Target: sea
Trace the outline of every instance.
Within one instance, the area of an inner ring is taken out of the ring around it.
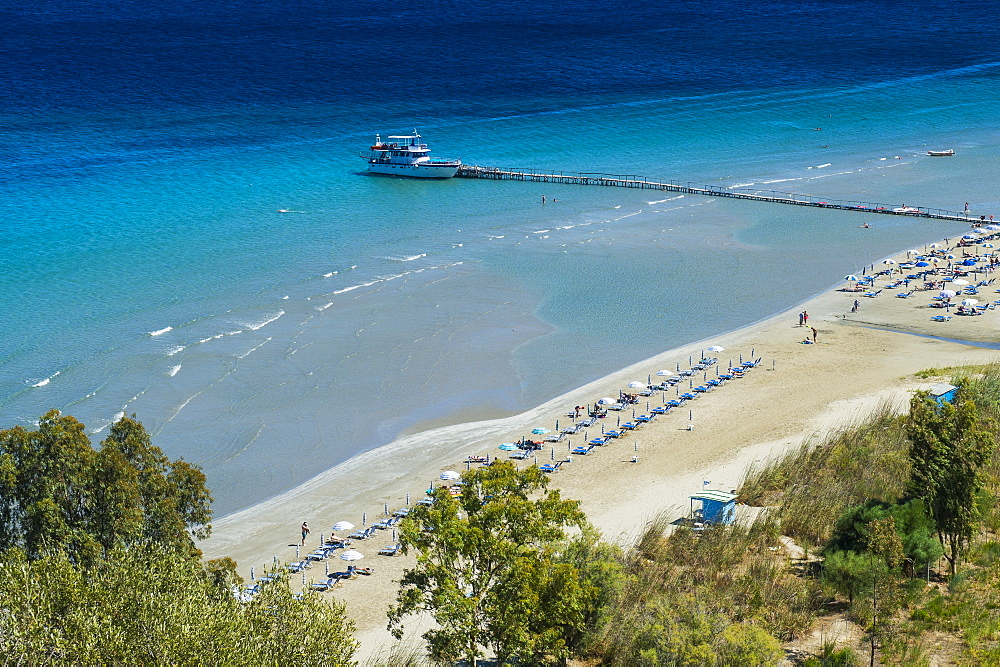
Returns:
[[[603,0],[554,1],[190,0],[10,0],[4,2],[0,106],[0,427],[31,426],[51,408],[79,418],[97,445],[120,415],[135,414],[166,453],[204,468],[219,517],[270,498],[358,454],[428,427],[513,414],[642,359],[738,328],[791,308],[890,254],[968,231],[966,223],[790,206],[661,191],[487,180],[410,180],[369,175],[360,156],[376,138],[419,131],[435,155],[486,166],[623,174],[681,183],[869,202],[1000,215],[1000,28],[993,1],[973,0],[935,4],[899,0],[625,3]],[[927,157],[926,150],[955,149],[954,157]]]

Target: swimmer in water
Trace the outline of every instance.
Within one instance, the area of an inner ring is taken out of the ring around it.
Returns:
[[[863,223],[865,224],[858,226],[861,228],[868,228],[871,226],[867,223]]]

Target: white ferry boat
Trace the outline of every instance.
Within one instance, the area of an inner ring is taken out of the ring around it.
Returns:
[[[415,129],[413,135],[403,135],[389,136],[387,142],[383,142],[378,134],[368,153],[362,153],[360,156],[368,160],[368,172],[391,175],[424,178],[450,178],[455,176],[461,164],[461,160],[434,160],[429,157],[430,150]]]

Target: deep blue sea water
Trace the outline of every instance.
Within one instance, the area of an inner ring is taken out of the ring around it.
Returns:
[[[876,258],[962,229],[942,222],[887,218],[859,231],[862,215],[630,190],[460,180],[425,182],[366,176],[358,154],[375,136],[419,130],[437,154],[488,165],[621,173],[875,201],[999,213],[1000,63],[995,6],[985,1],[943,3],[930,16],[924,3],[888,1],[626,4],[602,0],[563,2],[119,2],[15,0],[4,4],[0,84],[0,426],[31,424],[50,407],[74,414],[99,438],[116,415],[135,412],[167,452],[204,465],[221,514],[248,506],[421,424],[515,412],[657,352],[743,325],[795,304]],[[926,149],[955,148],[955,158],[927,159]]]

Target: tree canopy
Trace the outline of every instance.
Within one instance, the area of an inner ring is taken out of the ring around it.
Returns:
[[[239,594],[234,561],[224,558],[202,564],[193,539],[208,536],[211,500],[203,474],[196,466],[166,457],[135,418],[123,418],[114,423],[99,449],[93,448],[81,422],[52,410],[41,419],[36,431],[18,427],[0,432],[0,638],[0,661],[13,664],[290,664],[297,663],[349,665],[357,644],[343,606],[309,592],[296,597],[280,575],[250,598]]]
[[[112,425],[99,450],[95,450],[81,423],[54,410],[41,417],[36,431],[18,427],[0,431],[0,549],[21,547],[30,559],[64,551],[75,563],[93,563],[116,547],[145,543],[196,553],[193,537],[204,538],[210,533],[211,499],[201,469],[182,460],[170,461],[152,441],[140,422],[125,416]]]
[[[298,600],[282,582],[271,582],[250,600],[240,600],[193,557],[178,551],[116,548],[85,571],[61,552],[29,560],[19,548],[0,554],[4,575],[0,580],[0,660],[7,664],[159,664],[350,665],[357,643],[351,636],[353,625],[347,618],[342,605],[326,601],[317,593],[307,593]]]
[[[557,490],[547,490],[547,477],[535,466],[520,471],[510,462],[500,462],[463,474],[461,495],[453,497],[447,488],[436,489],[430,506],[418,506],[401,525],[401,541],[407,551],[416,551],[417,566],[403,574],[397,604],[390,612],[390,628],[399,633],[404,615],[424,609],[433,615],[439,626],[424,634],[434,659],[466,659],[473,664],[485,645],[491,647],[499,659],[533,662],[568,657],[573,641],[580,636],[602,590],[570,558],[562,558],[560,551],[568,546],[564,528],[571,526],[583,527],[585,519],[576,501],[563,500]]]
[[[926,393],[919,393],[912,398],[907,430],[911,445],[909,454],[912,466],[909,493],[925,501],[953,574],[960,557],[974,533],[979,519],[978,496],[984,487],[981,469],[988,460],[995,446],[988,423],[979,416],[973,401],[965,399],[959,391],[955,406],[949,403],[939,405],[928,398]]]

